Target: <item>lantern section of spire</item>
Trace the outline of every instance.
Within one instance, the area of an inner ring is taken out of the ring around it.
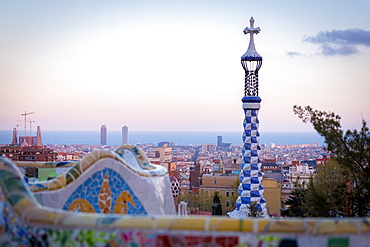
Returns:
[[[258,82],[258,72],[262,65],[262,56],[258,54],[255,47],[254,40],[254,35],[259,33],[261,30],[259,27],[255,28],[254,25],[254,20],[251,16],[250,23],[250,27],[246,27],[243,32],[246,34],[250,33],[250,39],[249,46],[247,51],[241,58],[241,63],[245,72],[245,81],[244,96],[258,96],[259,91],[258,88],[259,87]]]

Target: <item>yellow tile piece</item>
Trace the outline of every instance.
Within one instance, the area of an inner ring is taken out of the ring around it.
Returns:
[[[109,214],[110,213],[112,201],[110,188],[108,180],[109,179],[109,175],[107,171],[106,173],[98,196],[98,201],[99,207],[102,213],[107,214]]]
[[[169,227],[169,229],[174,230],[204,230],[205,228],[205,223],[206,219],[204,218],[180,218],[178,219],[173,221]]]
[[[159,217],[158,219],[157,217],[153,223],[154,224],[153,228],[164,229],[165,229],[169,228],[172,224],[175,219],[176,221],[176,218],[174,217]]]
[[[212,217],[209,222],[209,230],[214,231],[244,231],[248,228],[245,220],[235,219],[233,219],[221,217],[214,218]],[[250,227],[249,231],[253,230],[252,229],[252,227]]]
[[[306,228],[303,220],[289,220],[283,219],[285,220],[278,220],[270,221],[267,226],[266,232],[277,232],[296,233],[304,233],[306,230]]]
[[[155,221],[154,219],[143,217],[145,218],[139,217],[131,217],[129,218],[121,218],[117,220],[114,224],[114,227],[121,228],[130,228],[149,229],[153,229],[153,226]]]
[[[360,228],[359,228],[361,232],[365,233],[369,233],[370,231],[370,218],[365,218],[367,219],[362,219],[360,224]]]
[[[343,233],[357,233],[358,231],[358,224],[355,222],[357,221],[343,220],[338,221],[334,220],[325,220],[318,222],[315,231],[315,233],[320,234],[324,234]]]
[[[132,207],[136,207],[136,205],[129,191],[123,191],[118,197],[114,206],[114,210],[113,213],[116,214],[121,214],[126,215],[128,212],[128,205],[126,204],[131,203]]]
[[[85,213],[84,214],[78,213],[68,213],[68,217],[63,218],[62,224],[60,224],[66,227],[79,228],[80,228],[89,227],[87,228],[93,227],[97,227],[97,214]]]
[[[14,209],[20,217],[24,219],[28,218],[28,213],[35,209],[37,209],[40,207],[36,204],[32,202],[34,201],[30,201],[27,197],[22,197],[24,198],[20,199],[16,205],[14,205]]]
[[[95,213],[95,210],[91,204],[87,200],[82,198],[77,198],[79,199],[75,199],[70,205],[68,209],[68,211],[80,212],[89,213]]]
[[[31,223],[44,224],[49,225],[53,225],[57,224],[56,219],[60,217],[58,212],[48,211],[46,212],[39,209],[34,209],[29,212],[28,217],[29,217],[27,221]]]

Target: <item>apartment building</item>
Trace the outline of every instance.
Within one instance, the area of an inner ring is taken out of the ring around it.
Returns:
[[[200,190],[203,190],[211,196],[217,191],[221,199],[222,207],[224,212],[231,211],[235,209],[235,203],[238,196],[238,192],[237,189],[239,185],[239,175],[225,174],[220,175],[208,174],[203,174],[201,181]],[[275,213],[280,214],[281,198],[281,185],[276,179],[270,178],[263,178],[262,183],[264,190],[264,197],[266,201],[266,208],[268,211],[268,213]]]

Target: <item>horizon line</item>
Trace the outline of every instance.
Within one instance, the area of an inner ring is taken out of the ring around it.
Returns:
[[[134,130],[130,130],[130,129],[127,131],[132,132],[241,132],[242,134],[243,130],[239,130]],[[274,130],[263,130],[258,132],[268,132],[295,133],[309,133],[313,132],[318,133],[314,130],[310,131],[292,131],[286,130],[288,131]],[[91,131],[100,131],[100,129],[91,129],[85,130],[87,129],[81,130],[76,129],[74,130],[65,130],[41,129],[42,133],[44,131]],[[123,131],[120,129],[115,129],[109,130],[107,127],[107,132],[112,131]],[[2,129],[1,131],[12,131],[14,130]],[[22,132],[24,130],[18,130],[18,132]]]

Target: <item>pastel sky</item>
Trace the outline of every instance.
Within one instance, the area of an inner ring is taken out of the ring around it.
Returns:
[[[254,17],[256,26],[261,28],[261,33],[255,37],[256,49],[264,59],[260,74],[260,86],[259,95],[262,99],[260,114],[260,131],[312,131],[312,126],[303,124],[293,113],[293,105],[310,105],[315,109],[332,111],[342,116],[342,124],[345,129],[360,128],[362,118],[370,122],[370,1],[365,0],[346,1],[342,0],[280,1],[193,0],[179,1],[139,0],[96,1],[65,0],[61,1],[19,0],[10,1],[0,0],[0,130],[11,130],[18,124],[23,129],[22,112],[36,112],[27,117],[44,130],[98,130],[104,123],[109,130],[119,130],[126,124],[130,130],[242,131],[243,113],[241,100],[243,96],[244,72],[240,64],[240,58],[248,48],[249,36],[243,34],[243,29],[248,26],[250,17]]]

